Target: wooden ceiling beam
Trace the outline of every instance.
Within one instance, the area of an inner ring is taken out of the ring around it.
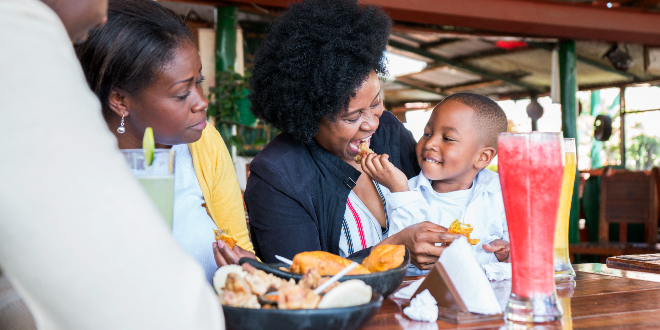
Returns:
[[[406,51],[414,53],[424,57],[430,58],[439,63],[443,63],[464,71],[479,75],[488,79],[497,80],[501,80],[510,84],[518,86],[536,92],[544,92],[546,89],[542,87],[529,84],[494,73],[460,62],[423,50],[415,47],[391,40],[389,41],[390,46]]]
[[[362,0],[361,3],[372,3],[382,6],[395,21],[473,28],[515,34],[573,39],[584,39],[645,44],[650,45],[660,45],[660,14],[633,8],[610,8],[595,5],[557,1],[491,0],[418,0],[412,1],[390,0]],[[215,5],[234,3],[280,8],[286,7],[291,0],[178,0],[179,2],[200,3]]]

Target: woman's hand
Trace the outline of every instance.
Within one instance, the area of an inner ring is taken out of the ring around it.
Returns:
[[[501,239],[496,239],[487,244],[483,244],[482,247],[486,252],[493,252],[497,258],[500,262],[505,262],[510,263],[510,249],[509,242]]]
[[[212,245],[215,261],[217,266],[220,267],[227,265],[233,264],[237,264],[240,259],[244,257],[255,259],[257,259],[254,253],[247,251],[243,249],[237,245],[232,249],[223,241],[215,241]]]
[[[371,179],[388,188],[392,192],[403,192],[409,190],[407,177],[401,170],[397,168],[388,160],[389,155],[385,154],[379,155],[375,154],[369,154],[362,157],[361,164],[362,169]]]
[[[398,244],[405,245],[409,250],[411,254],[411,261],[418,269],[425,270],[431,269],[438,259],[445,247],[454,240],[461,236],[460,234],[451,234],[447,233],[447,228],[441,226],[427,221],[404,228],[404,229],[398,233],[385,239],[378,244]],[[436,246],[435,243],[444,243],[440,246]]]

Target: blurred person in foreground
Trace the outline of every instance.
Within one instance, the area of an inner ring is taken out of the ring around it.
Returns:
[[[104,24],[107,13],[107,0],[5,0],[0,3],[0,100],[0,133],[0,183],[0,266],[4,275],[24,300],[39,329],[222,329],[224,321],[218,301],[205,279],[203,269],[177,245],[153,205],[127,169],[116,143],[101,115],[99,101],[89,89],[70,41],[84,41],[88,30]],[[11,322],[25,320],[22,308],[12,309],[17,303],[6,304],[0,303],[0,329],[33,328],[35,324]],[[10,289],[0,288],[0,299],[8,299]]]

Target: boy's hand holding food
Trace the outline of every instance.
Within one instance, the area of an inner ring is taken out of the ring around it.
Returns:
[[[361,164],[363,170],[371,179],[388,188],[392,192],[402,192],[409,191],[408,180],[404,173],[393,165],[388,159],[389,155],[385,154],[379,155],[372,153],[373,154],[368,154],[362,157]]]

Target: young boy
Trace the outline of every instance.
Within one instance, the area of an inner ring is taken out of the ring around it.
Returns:
[[[422,172],[410,180],[388,160],[388,155],[368,154],[361,162],[363,170],[375,181],[389,189],[391,193],[386,196],[387,211],[390,222],[390,236],[408,226],[425,221],[429,221],[448,228],[455,219],[474,227],[469,238],[481,240],[473,248],[473,254],[480,264],[509,260],[508,232],[498,174],[486,169],[497,153],[497,143],[498,133],[507,131],[507,117],[497,103],[484,96],[466,93],[460,93],[449,96],[436,106],[424,130],[424,134],[417,144],[416,153]]]

